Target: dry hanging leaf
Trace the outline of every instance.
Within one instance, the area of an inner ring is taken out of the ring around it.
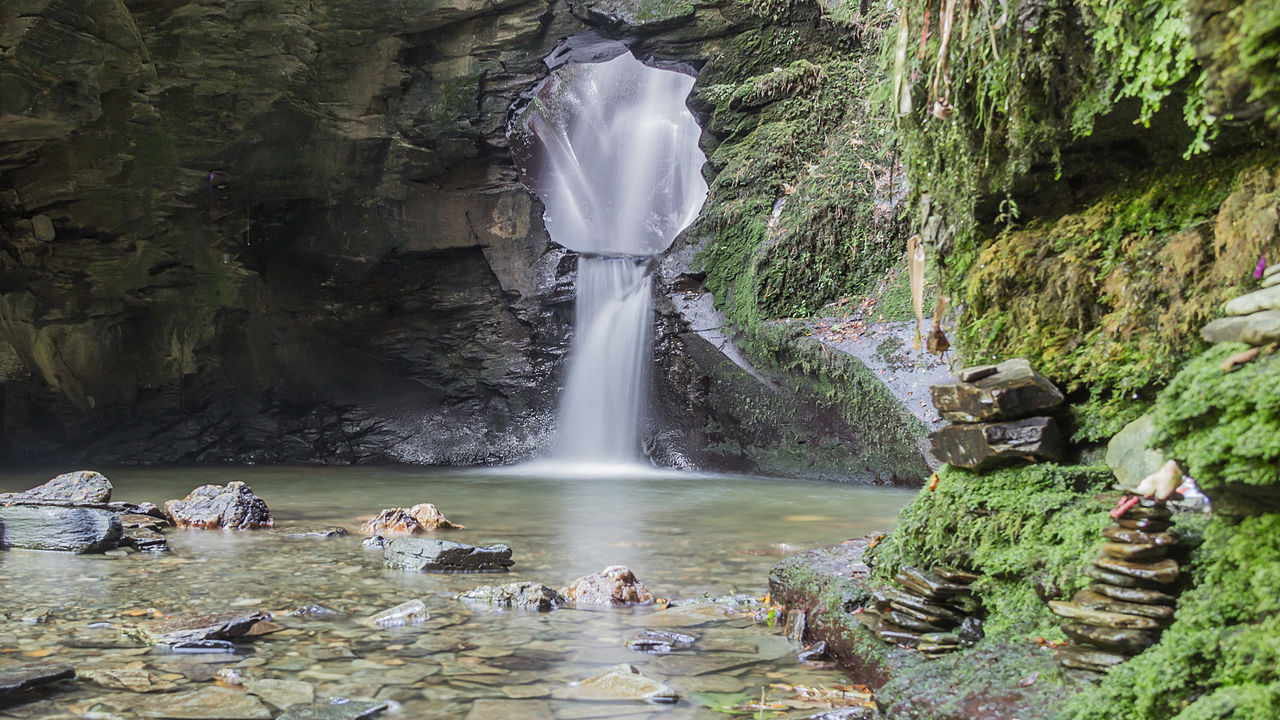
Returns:
[[[918,233],[911,237],[907,242],[908,256],[909,280],[914,312],[917,320],[913,350],[919,350],[921,343],[921,336],[923,324],[923,303],[925,252],[921,237]]]

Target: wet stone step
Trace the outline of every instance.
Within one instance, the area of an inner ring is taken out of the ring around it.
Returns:
[[[1174,609],[1166,605],[1158,605],[1130,603],[1114,600],[1091,590],[1081,590],[1071,600],[1078,605],[1092,609],[1148,617],[1162,621],[1167,623],[1173,619]]]
[[[1164,558],[1168,552],[1166,547],[1150,544],[1108,542],[1104,544],[1102,550],[1107,556],[1121,560],[1134,561],[1143,561],[1158,560]]]
[[[1089,585],[1088,589],[1105,596],[1119,601],[1142,604],[1157,604],[1172,605],[1176,602],[1176,598],[1160,591],[1137,588],[1118,587],[1104,583],[1094,582]]]
[[[1071,623],[1062,625],[1062,630],[1073,640],[1079,643],[1088,644],[1104,649],[1131,655],[1138,654],[1155,644],[1157,637],[1155,633],[1140,630],[1097,627],[1081,623]]]
[[[1107,557],[1098,557],[1093,562],[1094,566],[1115,573],[1166,585],[1175,582],[1179,575],[1179,566],[1177,562],[1172,560],[1166,560],[1150,563],[1141,563],[1125,561]]]
[[[1125,655],[1076,646],[1059,648],[1054,651],[1054,656],[1057,661],[1066,667],[1099,672],[1103,672],[1126,661],[1129,658]]]
[[[1052,612],[1062,617],[1091,625],[1109,628],[1143,630],[1159,630],[1161,626],[1157,620],[1150,618],[1087,608],[1074,603],[1059,601],[1049,601],[1049,606]]]
[[[1117,543],[1148,544],[1165,547],[1176,545],[1178,541],[1177,537],[1171,533],[1165,532],[1144,532],[1140,530],[1134,530],[1112,525],[1103,529],[1102,533],[1105,538]]]

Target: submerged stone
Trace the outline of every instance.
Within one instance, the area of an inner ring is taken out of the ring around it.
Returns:
[[[683,649],[692,647],[696,639],[694,636],[667,630],[646,629],[636,632],[626,643],[626,647],[637,652],[653,654],[665,654],[677,649]]]
[[[71,665],[55,662],[0,665],[0,706],[44,685],[75,677],[75,670]]]
[[[287,526],[270,529],[270,533],[281,537],[294,538],[327,538],[344,536],[349,534],[348,530],[340,526]]]
[[[76,471],[59,475],[36,487],[19,493],[0,493],[0,504],[32,502],[43,502],[61,504],[80,504],[97,505],[109,503],[111,497],[113,486],[105,476],[95,471]]]
[[[674,702],[678,699],[676,692],[666,685],[644,675],[633,665],[623,664],[581,681],[552,691],[552,698],[566,700],[621,701]]]
[[[376,716],[388,708],[388,703],[383,701],[348,700],[343,702],[314,703],[307,705],[294,705],[281,715],[277,716],[276,720],[365,720]]]
[[[243,482],[234,481],[222,486],[210,484],[198,487],[182,500],[170,500],[164,503],[164,512],[175,526],[205,529],[247,529],[268,528],[273,525],[271,514],[264,500],[258,496]]]
[[[305,682],[280,679],[261,678],[263,679],[249,679],[244,682],[244,686],[247,692],[260,698],[278,708],[286,709],[295,705],[313,703],[315,694],[314,687],[310,684]]]
[[[1101,569],[1143,580],[1147,580],[1164,585],[1172,583],[1179,577],[1179,567],[1176,561],[1168,559],[1150,563],[1140,563],[1121,560],[1110,557],[1098,557],[1092,563]]]
[[[977,423],[995,420],[1011,420],[1043,413],[1062,404],[1064,397],[1054,385],[1034,370],[1026,359],[1007,360],[996,366],[996,372],[988,374],[982,373],[970,382],[961,381],[931,386],[930,391],[933,403],[943,418],[956,423]]]
[[[1055,420],[1049,417],[1034,417],[1021,420],[998,423],[952,424],[929,434],[933,455],[940,461],[956,466],[979,471],[990,469],[1018,460],[1061,460],[1063,450],[1062,442]]]
[[[165,692],[177,689],[177,685],[148,670],[140,668],[91,668],[77,671],[77,677],[110,689],[120,689],[138,693]]]
[[[362,624],[372,627],[397,627],[425,622],[430,616],[423,601],[419,599],[414,599],[381,611],[370,616],[361,621]]]
[[[652,594],[628,567],[619,565],[607,567],[600,572],[579,578],[562,590],[562,594],[572,607],[609,607],[652,603],[654,599]]]
[[[1149,630],[1158,630],[1162,625],[1152,618],[1113,612],[1086,607],[1073,603],[1051,600],[1048,604],[1052,612],[1062,617],[1101,627],[1124,629]]]
[[[141,527],[124,528],[119,545],[129,547],[142,552],[166,552],[170,549],[164,535],[152,529]]]
[[[1080,623],[1070,623],[1062,626],[1062,630],[1069,637],[1077,642],[1089,644],[1105,649],[1128,654],[1138,654],[1156,643],[1157,634],[1141,630],[1099,627]]]
[[[457,599],[472,603],[481,603],[503,608],[518,608],[545,611],[564,606],[567,601],[557,590],[541,584],[530,582],[519,582],[493,586],[482,586],[457,594]]]
[[[511,547],[504,545],[479,547],[443,540],[413,537],[398,537],[389,541],[384,552],[384,565],[391,568],[419,572],[495,572],[506,571],[513,564]]]
[[[0,550],[13,548],[80,553],[101,551],[115,547],[123,532],[119,518],[109,511],[97,509],[56,505],[0,505]]]
[[[207,687],[196,690],[167,694],[153,698],[138,708],[142,717],[181,720],[269,720],[274,713],[257,698],[241,691],[220,687]]]

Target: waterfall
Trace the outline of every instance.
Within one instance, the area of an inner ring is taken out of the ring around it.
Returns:
[[[701,130],[684,104],[694,81],[688,75],[647,67],[626,52],[606,62],[562,65],[549,76],[511,128],[511,146],[523,181],[543,199],[547,229],[555,242],[579,253],[575,326],[564,391],[560,399],[556,459],[595,463],[631,463],[641,455],[639,433],[646,408],[652,327],[651,280],[652,258],[664,251],[697,214],[708,192],[700,171],[705,158],[697,145]]]

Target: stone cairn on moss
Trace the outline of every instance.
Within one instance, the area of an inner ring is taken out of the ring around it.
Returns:
[[[1280,264],[1273,264],[1262,271],[1261,289],[1236,298],[1227,303],[1224,310],[1226,316],[1212,321],[1202,328],[1201,335],[1208,343],[1241,342],[1255,346],[1259,346],[1280,341]]]
[[[1064,447],[1055,419],[1044,414],[1063,404],[1064,396],[1052,383],[1035,371],[1026,359],[1012,359],[999,364],[966,368],[957,373],[957,381],[931,386],[930,390],[933,403],[942,417],[953,423],[930,434],[933,456],[942,462],[980,472],[1020,460],[1061,460]]]
[[[886,643],[918,649],[925,657],[935,658],[964,647],[970,647],[982,637],[981,622],[969,613],[972,602],[970,584],[977,579],[976,575],[945,566],[935,566],[929,571],[906,566],[894,577],[897,585],[878,588],[872,592],[872,607],[863,611],[863,621]]]
[[[1176,599],[1175,586],[1180,570],[1178,563],[1167,555],[1178,546],[1178,538],[1170,531],[1171,513],[1164,500],[1131,496],[1113,512],[1115,523],[1105,528],[1103,553],[1083,572],[1094,581],[1073,597],[1071,602],[1049,601],[1050,610],[1067,620],[1061,627],[1073,644],[1055,650],[1055,658],[1065,667],[1102,672],[1153,646],[1164,628],[1172,621]]]

